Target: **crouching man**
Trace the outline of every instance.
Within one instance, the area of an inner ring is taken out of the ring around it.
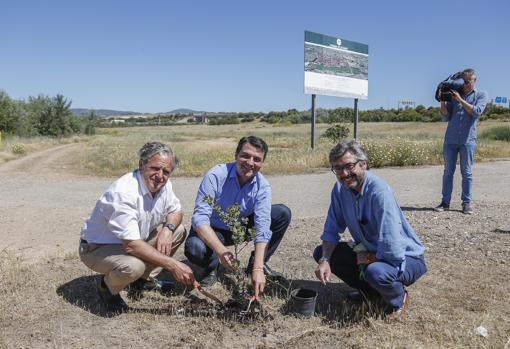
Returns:
[[[423,255],[424,247],[403,214],[390,187],[383,181],[368,170],[368,157],[356,140],[339,142],[330,152],[329,157],[332,172],[336,175],[338,181],[332,190],[330,206],[321,239],[323,244],[316,247],[313,255],[318,264],[315,274],[324,285],[329,281],[332,273],[357,290],[349,294],[350,299],[361,299],[362,296],[382,299],[387,305],[387,320],[399,320],[405,315],[409,302],[409,295],[405,287],[411,285],[427,271]],[[339,240],[339,236],[347,228],[355,241],[351,244]]]
[[[144,145],[139,151],[139,169],[122,176],[114,182],[110,186],[97,202],[94,209],[82,228],[79,250],[80,259],[89,268],[103,275],[98,285],[98,292],[108,311],[121,312],[129,308],[118,293],[128,285],[136,290],[155,289],[161,286],[160,282],[154,278],[163,268],[171,272],[177,282],[188,285],[197,286],[191,268],[171,257],[185,240],[186,232],[181,223],[183,216],[179,199],[174,195],[169,178],[178,161],[169,147],[159,142],[152,142]]]
[[[269,183],[260,171],[268,152],[268,146],[262,139],[254,136],[240,138],[235,154],[235,162],[218,165],[209,170],[202,180],[198,190],[192,221],[192,229],[185,243],[185,254],[192,263],[206,269],[200,284],[205,287],[211,286],[217,282],[217,271],[220,264],[230,271],[234,270],[233,264],[234,256],[226,247],[233,245],[232,233],[229,228],[205,201],[204,198],[207,194],[225,210],[233,204],[239,204],[241,216],[249,219],[248,226],[256,228],[256,234],[254,240],[254,249],[248,262],[246,273],[251,275],[255,296],[264,291],[267,278],[277,279],[283,276],[269,267],[267,263],[278,247],[290,223],[291,217],[291,212],[289,208],[282,204],[271,205],[271,187]]]

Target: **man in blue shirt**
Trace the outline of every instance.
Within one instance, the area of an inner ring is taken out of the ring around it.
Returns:
[[[464,84],[460,93],[452,89],[452,102],[441,101],[440,110],[444,121],[449,121],[445,135],[443,148],[444,164],[444,168],[442,188],[442,201],[434,210],[440,212],[449,210],[453,185],[453,179],[456,167],[457,157],[460,156],[460,167],[462,178],[462,192],[461,196],[462,204],[462,212],[465,214],[473,214],[471,205],[472,195],[472,185],[473,181],[472,168],[476,146],[476,125],[480,116],[483,112],[488,101],[487,93],[481,91],[475,90],[476,76],[474,69],[465,69],[462,73]]]
[[[338,181],[333,188],[331,195],[331,202],[321,238],[323,244],[316,247],[313,254],[314,259],[319,263],[315,273],[318,279],[324,284],[329,281],[332,273],[359,291],[349,293],[350,298],[361,299],[361,296],[381,298],[388,306],[387,313],[387,320],[398,320],[405,314],[409,301],[409,297],[405,287],[410,285],[427,271],[423,255],[424,247],[403,214],[390,187],[383,181],[368,170],[368,159],[366,153],[355,140],[339,142],[330,152],[329,157],[332,172],[336,175]],[[340,241],[340,235],[348,228],[354,242]]]
[[[228,227],[204,199],[206,195],[210,197],[219,204],[224,211],[233,204],[240,204],[241,216],[249,219],[249,225],[257,230],[254,240],[255,248],[251,255],[247,270],[251,275],[256,297],[264,289],[266,281],[265,276],[276,277],[280,275],[267,266],[267,262],[276,250],[290,222],[291,216],[290,209],[284,205],[271,205],[271,186],[260,171],[268,151],[267,144],[260,138],[253,136],[241,138],[236,149],[234,163],[221,164],[210,169],[204,177],[198,189],[192,220],[192,228],[185,244],[185,255],[193,263],[205,269],[205,275],[201,282],[202,286],[210,286],[217,281],[217,268],[220,263],[229,271],[233,271],[234,255],[225,247],[233,245],[232,234]]]

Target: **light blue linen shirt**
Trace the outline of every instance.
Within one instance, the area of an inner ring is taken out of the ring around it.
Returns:
[[[476,124],[480,116],[483,112],[488,102],[488,95],[482,91],[473,90],[466,95],[460,95],[464,100],[473,106],[472,114],[470,114],[463,108],[462,104],[454,100],[445,103],[448,111],[447,115],[442,117],[443,121],[449,121],[445,135],[445,144],[453,144],[457,145],[470,144],[475,144],[477,136]]]
[[[256,232],[254,242],[256,243],[269,241],[272,235],[270,228],[271,220],[271,186],[261,173],[259,172],[250,180],[241,187],[237,176],[235,163],[227,163],[218,165],[209,170],[202,180],[198,190],[192,220],[192,224],[193,228],[203,225],[209,225],[213,228],[219,229],[230,230],[227,226],[204,200],[204,195],[210,195],[225,211],[229,206],[239,203],[242,217],[247,217],[254,213],[254,225]]]
[[[321,240],[333,243],[338,243],[341,234],[348,228],[356,244],[363,243],[367,251],[376,252],[376,259],[385,261],[399,268],[403,271],[405,267],[405,256],[419,256],[423,254],[424,248],[421,242],[403,214],[390,187],[381,179],[367,170],[366,177],[358,194],[338,182],[334,185],[331,195],[331,201]]]

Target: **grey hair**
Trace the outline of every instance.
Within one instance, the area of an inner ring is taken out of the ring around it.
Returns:
[[[474,69],[468,68],[462,71],[461,75],[464,80],[471,78],[473,76],[477,77],[476,76],[476,73]]]
[[[174,154],[171,148],[163,143],[155,141],[156,142],[149,142],[143,145],[138,152],[139,156],[139,160],[140,164],[146,165],[152,156],[157,155],[164,156],[168,156],[172,158],[172,172],[179,163],[179,160]]]
[[[329,159],[330,163],[332,163],[342,156],[347,152],[355,156],[357,160],[362,161],[366,161],[368,166],[368,158],[366,153],[362,147],[357,141],[353,139],[354,140],[345,140],[339,143],[334,147],[331,150],[329,154]]]

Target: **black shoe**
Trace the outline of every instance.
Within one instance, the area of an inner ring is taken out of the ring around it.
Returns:
[[[213,269],[210,273],[206,275],[201,279],[200,283],[202,287],[210,287],[214,285],[218,280],[217,271],[217,269]]]
[[[350,300],[354,302],[358,303],[362,302],[363,298],[363,297],[360,291],[358,290],[354,290],[356,291],[352,291],[348,292],[347,297]]]
[[[441,202],[438,206],[434,208],[434,211],[439,212],[449,211],[450,205],[443,201],[441,201]]]
[[[128,305],[127,305],[119,294],[113,295],[108,288],[104,281],[104,276],[103,276],[97,286],[99,296],[103,302],[108,312],[119,313],[125,312],[129,309]]]
[[[156,291],[162,293],[167,293],[171,291],[175,288],[175,283],[171,281],[165,280],[160,280],[153,278],[150,280],[140,278],[129,285],[128,285],[127,289],[128,293],[128,297],[132,299],[139,299],[143,298],[143,292],[152,291]]]
[[[472,213],[473,215],[473,211],[471,207],[470,203],[463,203],[462,206],[462,213],[471,215]]]

